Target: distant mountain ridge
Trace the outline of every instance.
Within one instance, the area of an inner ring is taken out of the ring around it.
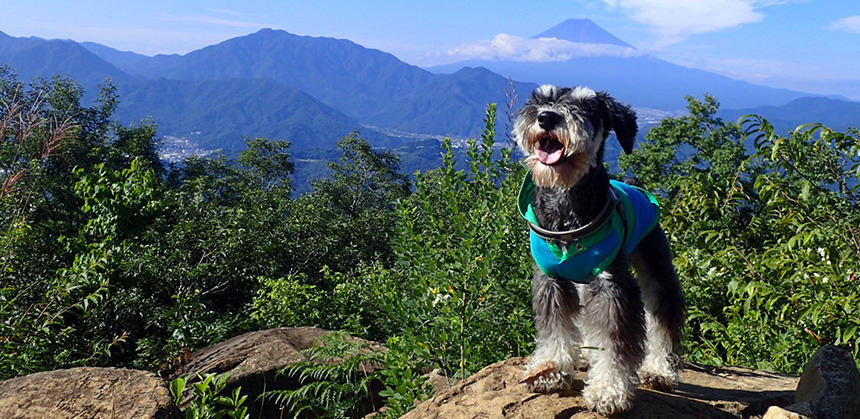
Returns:
[[[0,64],[11,64],[24,80],[57,74],[70,76],[84,85],[90,93],[109,76],[118,87],[120,98],[117,116],[123,124],[152,115],[162,135],[191,136],[204,148],[240,149],[244,136],[262,136],[293,141],[294,149],[328,149],[350,130],[359,130],[377,145],[403,145],[403,137],[420,138],[448,135],[456,137],[477,136],[483,127],[482,118],[488,102],[500,103],[496,132],[505,136],[504,113],[505,91],[515,87],[521,105],[537,84],[584,85],[609,92],[619,100],[644,109],[675,111],[685,108],[684,96],[711,93],[720,100],[724,108],[756,109],[766,105],[778,120],[780,112],[797,112],[793,107],[781,107],[808,94],[787,90],[758,86],[700,70],[686,68],[638,53],[622,56],[583,56],[560,62],[526,62],[495,60],[471,60],[430,69],[435,72],[402,62],[390,53],[364,47],[349,40],[296,35],[282,30],[265,29],[181,55],[159,55],[151,57],[90,42],[12,37],[0,32]],[[611,51],[634,48],[587,19],[569,19],[531,38],[558,38],[580,44],[612,45]],[[849,105],[834,101],[813,105],[833,115],[855,112]]]
[[[366,127],[375,126],[385,130],[460,137],[476,136],[483,127],[482,118],[488,102],[504,102],[509,80],[486,70],[467,68],[450,75],[439,75],[405,63],[388,53],[366,48],[347,40],[301,36],[278,30],[264,29],[249,35],[235,38],[182,55],[159,55],[150,57],[89,42],[80,44],[70,41],[48,41],[28,38],[0,37],[0,62],[10,63],[23,78],[68,75],[84,84],[91,91],[108,76],[119,86],[120,100],[117,114],[123,122],[153,115],[162,134],[184,136],[189,132],[204,131],[198,142],[206,148],[232,149],[242,146],[242,139],[228,136],[282,134],[277,137],[290,139],[298,146],[330,147],[350,130],[362,130],[362,135],[379,144],[394,144],[396,139]],[[536,84],[514,83],[519,92],[532,90]],[[47,46],[61,46],[70,52],[42,52]],[[190,91],[201,93],[208,101],[192,100]],[[87,58],[75,64],[68,59],[84,54]],[[271,116],[281,114],[283,122],[273,122]],[[236,89],[242,79],[247,90]],[[257,108],[258,112],[250,115],[248,107]],[[17,58],[23,53],[29,54],[27,59]],[[263,92],[257,88],[262,85],[269,85]],[[214,88],[219,83],[226,84],[223,88]],[[252,92],[262,93],[253,98]]]
[[[428,70],[441,73],[449,73],[465,66],[486,68],[496,73],[515,79],[566,86],[581,85],[608,91],[620,100],[635,106],[669,110],[681,110],[686,106],[685,95],[700,96],[706,92],[716,96],[726,108],[743,108],[766,105],[780,105],[797,98],[811,95],[807,93],[756,85],[709,72],[676,65],[652,56],[637,54],[619,56],[608,50],[605,55],[588,55],[575,57],[566,61],[530,62],[506,60],[472,59],[454,63],[429,67]],[[553,37],[579,43],[609,44],[634,48],[630,45],[610,34],[588,19],[568,19],[560,24],[530,38]]]
[[[820,97],[802,97],[779,106],[765,106],[743,109],[726,109],[719,112],[720,116],[731,121],[736,120],[744,115],[753,114],[760,115],[768,119],[778,132],[784,133],[806,123],[819,122],[833,129],[842,131],[850,127],[860,128],[860,103],[851,101]]]
[[[135,79],[110,63],[103,60],[76,42],[67,40],[45,40],[38,38],[15,38],[0,32],[0,64],[10,65],[20,76],[29,79],[35,77],[51,77],[55,75],[67,76],[84,85],[92,85],[103,81],[105,77],[110,77],[117,82],[125,82]]]
[[[121,69],[133,68],[133,66],[146,61],[152,57],[129,51],[121,51],[93,42],[80,42],[79,44],[100,58],[112,64]]]
[[[235,38],[182,55],[158,55],[147,61],[122,68],[128,73],[145,77],[181,80],[256,79],[271,79],[306,92],[327,105],[366,124],[424,133],[459,136],[476,135],[480,132],[482,113],[488,102],[503,102],[508,80],[492,72],[467,70],[450,75],[438,75],[405,63],[388,53],[363,47],[348,40],[320,37],[301,36],[278,30],[264,29],[252,34]],[[519,83],[517,88],[530,91],[535,85]]]

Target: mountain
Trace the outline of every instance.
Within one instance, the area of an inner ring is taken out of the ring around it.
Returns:
[[[130,66],[116,61],[117,66],[140,77],[180,80],[269,79],[302,90],[329,106],[365,124],[403,131],[442,135],[474,136],[480,133],[482,114],[488,102],[504,103],[508,79],[486,70],[465,69],[450,75],[438,75],[401,61],[392,55],[378,50],[366,48],[347,40],[296,35],[280,30],[264,29],[249,35],[235,38],[182,55],[158,55]],[[518,91],[528,91],[534,88],[533,84],[517,83]]]
[[[328,148],[350,132],[361,128],[360,124],[342,113],[323,104],[304,92],[271,80],[263,79],[236,79],[201,81],[166,80],[162,79],[119,86],[120,102],[115,116],[121,121],[137,121],[150,117],[159,125],[159,131],[174,136],[189,137],[200,147],[206,149],[223,149],[228,152],[237,151],[243,147],[243,139],[247,137],[264,137],[291,141],[293,149],[305,149]],[[385,136],[369,130],[361,134],[375,144],[386,142]]]
[[[780,106],[765,106],[743,109],[728,109],[719,111],[719,115],[726,120],[733,121],[745,115],[752,114],[760,115],[768,119],[780,133],[784,133],[806,123],[819,122],[835,130],[843,131],[847,128],[852,127],[856,128],[860,127],[860,103],[851,101],[820,97],[802,97]]]
[[[23,49],[26,49],[42,43],[44,40],[40,38],[33,37],[29,38],[21,38],[13,37],[0,31],[0,55],[5,55],[14,53]]]
[[[596,44],[609,44],[632,48],[632,46],[621,40],[594,23],[587,19],[569,19],[547,30],[532,37],[532,39],[541,38],[555,38],[572,42]]]
[[[565,61],[543,62],[531,62],[504,60],[475,59],[428,68],[435,73],[451,73],[462,67],[484,67],[496,73],[518,80],[552,84],[564,86],[583,85],[607,91],[621,101],[637,106],[668,110],[682,109],[686,106],[685,95],[700,96],[706,92],[716,96],[724,107],[742,108],[766,105],[780,105],[797,98],[810,95],[801,92],[755,85],[705,71],[680,66],[638,52],[631,47],[621,53],[604,47],[605,55],[581,54]],[[566,21],[534,37],[553,36],[573,42],[607,44],[630,47],[627,43],[616,38],[587,19]]]
[[[116,50],[106,46],[89,42],[80,44],[73,41],[12,37],[0,32],[0,65],[5,64],[13,68],[21,80],[28,81],[38,77],[66,76],[81,84],[85,91],[85,101],[94,98],[100,85],[108,78],[117,86],[119,97],[115,118],[125,124],[151,117],[159,128],[159,135],[193,139],[194,146],[205,149],[223,149],[228,152],[240,150],[245,137],[263,136],[292,141],[294,149],[309,148],[333,148],[335,143],[351,131],[362,130],[362,135],[376,145],[400,143],[389,136],[363,128],[362,124],[299,90],[270,79],[171,80],[146,78],[127,73],[118,67],[129,68],[152,59],[143,55]]]
[[[76,42],[67,40],[46,40],[38,38],[19,38],[10,36],[0,32],[0,64],[8,65],[14,69],[20,78],[28,80],[38,77],[50,77],[57,75],[68,77],[86,86],[94,86],[101,83],[109,77],[115,82],[119,83],[131,81],[135,79],[113,65],[103,60]]]

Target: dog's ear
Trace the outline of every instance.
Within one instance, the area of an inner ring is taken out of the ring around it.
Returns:
[[[606,129],[612,129],[615,133],[618,140],[624,152],[628,154],[632,152],[635,138],[638,128],[636,121],[636,114],[628,105],[618,102],[604,91],[597,94],[597,98],[601,103],[603,109],[606,114],[609,125]]]

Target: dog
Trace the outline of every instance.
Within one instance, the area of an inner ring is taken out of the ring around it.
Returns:
[[[532,255],[536,263],[533,285],[533,306],[536,328],[536,348],[527,367],[523,382],[537,393],[570,390],[575,369],[589,369],[582,394],[589,409],[607,416],[631,409],[634,394],[638,384],[660,390],[670,390],[679,379],[681,335],[685,319],[685,304],[666,235],[657,223],[660,209],[653,196],[643,190],[610,179],[603,165],[604,144],[612,129],[625,153],[631,153],[638,128],[634,111],[607,94],[584,87],[566,88],[544,85],[536,89],[522,108],[517,111],[512,133],[529,169],[518,199],[519,211],[529,222]],[[650,214],[641,216],[632,209]]]

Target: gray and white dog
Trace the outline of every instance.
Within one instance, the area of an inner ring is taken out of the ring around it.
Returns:
[[[527,368],[524,381],[535,391],[546,392],[569,389],[575,368],[589,368],[583,395],[590,409],[602,414],[616,414],[630,409],[637,384],[663,390],[671,389],[679,377],[681,336],[685,315],[683,294],[674,268],[667,238],[658,224],[644,231],[636,244],[625,238],[632,224],[615,224],[617,219],[627,222],[630,215],[624,211],[617,195],[621,187],[613,186],[603,165],[604,143],[612,129],[626,154],[632,152],[637,126],[634,112],[605,93],[582,87],[566,88],[544,85],[534,91],[526,104],[518,111],[514,129],[515,140],[525,155],[531,178],[524,181],[524,188],[530,185],[530,195],[520,194],[521,213],[531,211],[532,255],[538,263],[540,246],[554,247],[555,255],[590,251],[582,244],[584,237],[600,230],[618,236],[622,242],[600,268],[589,266],[584,277],[566,279],[564,269],[553,270],[537,263],[533,280],[533,307],[536,318],[536,349]],[[651,195],[640,191],[657,208],[653,223],[659,218],[659,208]],[[590,256],[596,260],[607,251],[598,249]]]

